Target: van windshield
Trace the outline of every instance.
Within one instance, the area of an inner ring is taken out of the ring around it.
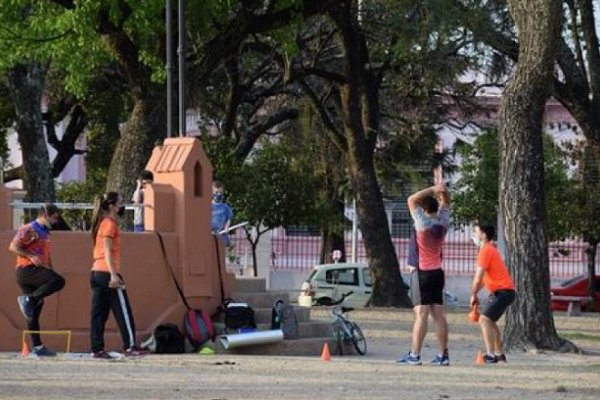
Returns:
[[[316,275],[318,271],[317,269],[313,269],[309,276],[306,280],[307,281],[311,281],[315,275]]]

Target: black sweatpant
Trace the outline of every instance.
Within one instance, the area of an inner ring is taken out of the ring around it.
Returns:
[[[16,269],[16,280],[22,291],[22,293],[28,296],[34,306],[34,311],[32,319],[28,323],[28,330],[35,331],[40,331],[39,319],[43,306],[44,298],[62,289],[65,285],[65,279],[53,270],[45,267],[40,267],[32,265]],[[39,333],[31,334],[32,346],[40,346],[42,343]]]
[[[123,345],[123,349],[127,349],[135,345],[135,325],[128,297],[125,289],[113,289],[108,287],[110,279],[110,273],[104,272],[92,271],[90,281],[92,292],[91,317],[91,331],[90,329],[92,351],[96,352],[104,350],[105,345],[104,338],[105,325],[110,311],[112,311],[121,333]]]

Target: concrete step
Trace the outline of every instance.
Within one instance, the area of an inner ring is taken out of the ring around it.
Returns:
[[[234,292],[239,293],[262,293],[266,292],[266,278],[244,277],[237,276],[235,280]]]
[[[271,307],[265,308],[254,309],[255,313],[255,320],[257,324],[266,323],[271,323],[272,313],[272,308]],[[302,322],[306,322],[310,321],[310,308],[304,307],[294,306],[295,315],[299,323]]]
[[[260,293],[254,292],[237,292],[237,291],[233,293],[232,298],[237,302],[243,302],[248,303],[248,305],[255,309],[262,308],[271,308],[274,302],[279,299],[283,300],[289,304],[289,294],[286,292],[264,292]]]
[[[311,321],[307,322],[299,322],[298,324],[299,338],[324,337],[330,336],[332,332],[332,326],[330,322],[326,321]],[[260,331],[271,330],[271,322],[268,323],[257,323],[257,330]],[[215,323],[215,330],[218,335],[225,333],[225,327],[224,323]]]
[[[328,343],[331,355],[337,354],[337,345],[336,340],[328,336],[323,337],[317,337],[292,340],[285,340],[276,343],[247,346],[225,350],[217,337],[215,344],[217,353],[250,355],[281,356],[311,356],[320,357],[325,343]],[[343,354],[353,354],[349,352]]]
[[[258,324],[270,324],[272,316],[272,307],[264,308],[256,308],[252,307],[255,313],[255,322]],[[304,307],[294,306],[296,317],[299,323],[302,322],[306,322],[310,321],[310,308]],[[220,319],[221,323],[224,319],[224,316],[225,315],[221,314]]]

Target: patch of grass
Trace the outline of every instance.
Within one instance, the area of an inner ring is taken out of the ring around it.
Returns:
[[[560,336],[564,337],[565,339],[578,340],[587,340],[600,343],[600,335],[577,332],[558,332]]]

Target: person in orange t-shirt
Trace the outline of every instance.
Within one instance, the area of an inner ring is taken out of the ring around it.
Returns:
[[[9,245],[9,250],[16,255],[16,280],[24,295],[18,296],[17,300],[21,311],[27,321],[29,331],[35,332],[30,334],[33,347],[31,352],[38,356],[53,356],[57,354],[43,346],[39,333],[40,329],[39,319],[43,306],[45,298],[61,290],[65,285],[65,279],[54,270],[50,255],[50,234],[49,229],[59,221],[60,213],[56,205],[46,202],[38,211],[38,215],[36,219],[20,228]]]
[[[496,322],[504,313],[508,306],[514,302],[516,296],[514,283],[499,252],[492,242],[495,234],[494,226],[479,223],[474,230],[473,242],[479,247],[478,266],[472,283],[470,305],[479,304],[478,293],[484,286],[490,295],[482,308],[479,322],[487,352],[483,357],[485,363],[490,364],[500,361],[506,362],[506,357],[502,350],[501,334]]]
[[[124,352],[126,356],[137,356],[147,353],[135,346],[136,331],[132,312],[122,275],[120,273],[120,233],[117,220],[125,211],[121,198],[117,192],[110,192],[96,197],[92,220],[93,256],[94,260],[90,280],[92,292],[91,325],[90,333],[92,353],[93,358],[111,359],[111,355],[105,351],[104,334],[106,321],[111,310],[121,331]]]

